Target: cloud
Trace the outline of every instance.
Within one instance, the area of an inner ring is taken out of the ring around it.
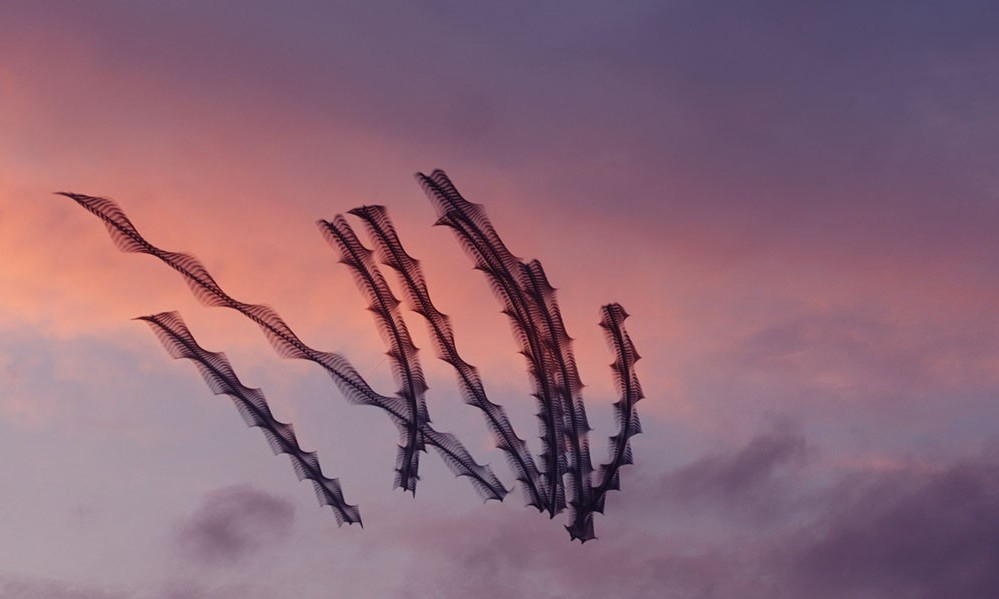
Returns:
[[[405,574],[409,596],[463,597],[472,592],[483,598],[516,596],[597,598],[611,596],[638,598],[711,599],[885,598],[926,599],[945,596],[960,599],[977,599],[999,595],[999,573],[995,569],[999,548],[999,454],[987,452],[944,464],[909,463],[887,468],[872,466],[849,473],[810,494],[793,520],[780,526],[754,528],[747,534],[737,534],[731,524],[742,516],[729,510],[715,510],[714,517],[727,533],[714,539],[688,535],[676,521],[686,519],[674,502],[658,500],[644,489],[628,489],[653,504],[643,521],[637,520],[601,518],[601,539],[583,546],[571,543],[524,517],[507,521],[497,512],[409,524],[392,537],[399,547],[411,547],[414,555]],[[776,470],[789,469],[789,484],[802,482],[793,469],[813,454],[802,434],[784,430],[757,436],[740,449],[700,459],[666,477],[692,502],[778,501],[786,488],[773,484]],[[658,530],[654,520],[667,522],[666,530]]]
[[[664,476],[656,486],[656,492],[674,507],[698,510],[707,508],[724,510],[728,517],[745,518],[755,521],[769,521],[786,512],[795,501],[792,490],[798,481],[797,472],[814,455],[814,450],[808,446],[802,434],[786,428],[756,436],[740,449],[706,456]]]
[[[942,467],[909,466],[893,471],[856,476],[846,479],[829,494],[830,502],[823,516],[796,536],[788,545],[787,588],[812,597],[903,597],[917,599],[937,597],[975,598],[999,596],[999,571],[995,568],[999,555],[999,455],[987,454]]]
[[[401,212],[400,230],[421,260],[487,381],[524,381],[499,309],[445,231],[430,233],[431,212],[408,176],[412,170],[446,166],[471,199],[485,204],[514,251],[542,257],[559,288],[588,384],[587,400],[613,396],[593,307],[617,299],[630,310],[648,399],[639,407],[647,425],[621,494],[614,494],[597,543],[569,548],[559,527],[518,514],[526,526],[486,519],[429,518],[403,557],[378,555],[394,573],[402,560],[421,560],[424,575],[457,594],[487,583],[495,595],[569,594],[697,597],[812,596],[810,585],[825,580],[833,595],[921,596],[951,584],[972,597],[991,581],[970,565],[963,584],[949,565],[915,573],[882,558],[902,552],[897,528],[982,552],[981,535],[953,516],[934,488],[962,476],[975,483],[953,502],[959,512],[990,503],[979,460],[861,471],[817,492],[792,520],[770,527],[802,488],[811,441],[836,465],[943,447],[951,456],[995,431],[999,382],[996,255],[996,68],[995,3],[967,2],[959,12],[935,3],[914,3],[901,19],[893,6],[790,7],[777,2],[747,9],[705,10],[701,2],[655,3],[614,11],[586,2],[570,12],[534,5],[494,11],[448,3],[273,12],[257,1],[233,18],[223,7],[146,4],[73,10],[49,3],[12,6],[0,20],[0,138],[0,254],[18,257],[0,264],[0,326],[75,338],[87,333],[127,343],[133,315],[176,308],[215,327],[218,350],[251,347],[272,358],[258,331],[240,319],[197,306],[176,275],[142,257],[118,256],[97,221],[49,195],[60,187],[115,196],[154,243],[198,254],[236,298],[273,303],[299,332],[315,331],[322,348],[344,350],[360,366],[383,351],[345,273],[335,269],[311,222],[360,203],[383,202]],[[65,363],[93,364],[108,351],[85,339],[50,356],[9,343],[0,349],[16,376],[0,416],[19,420],[59,417],[84,431],[150,380],[110,369],[66,377]],[[185,521],[176,543],[192,561],[234,561],[281,537],[273,519],[215,498]],[[743,435],[748,421],[770,412],[791,413],[821,439],[775,430],[736,448],[696,458],[682,448]],[[686,538],[676,523],[693,512],[718,523],[713,538]],[[90,381],[89,389],[117,388],[98,412],[97,391],[81,396],[71,386]],[[688,465],[639,483],[656,464]],[[440,384],[442,402],[454,395],[450,371]],[[527,437],[530,405],[525,391],[520,433]],[[136,428],[116,419],[111,442]],[[105,462],[80,466],[97,477],[111,467]],[[164,355],[153,344],[147,347],[158,373]],[[914,543],[912,551],[930,552],[936,542]],[[817,477],[840,476],[822,463]],[[113,455],[137,455],[124,444]]]
[[[913,322],[895,315],[872,315],[873,309],[854,308],[833,310],[812,309],[776,319],[750,335],[728,355],[729,362],[756,374],[801,381],[813,393],[834,393],[849,397],[877,398],[907,396],[966,388],[969,378],[978,383],[991,381],[994,367],[990,360],[999,347],[995,339],[981,333],[982,327],[995,328],[995,321],[950,321],[946,323]]]
[[[682,358],[683,369],[677,373],[681,397],[694,417],[720,439],[742,438],[747,423],[769,413],[781,413],[814,432],[816,442],[841,462],[867,459],[864,454],[898,455],[900,449],[910,455],[929,454],[932,459],[954,458],[975,451],[984,435],[995,434],[992,415],[999,407],[993,399],[999,389],[999,350],[996,315],[966,304],[911,299],[892,306],[872,302],[804,301],[781,307],[774,297],[766,299],[766,308],[749,304],[740,311],[731,307],[732,325],[726,320],[713,346]]]
[[[960,599],[994,596],[999,590],[999,577],[992,568],[999,554],[999,452],[985,452],[949,462],[909,462],[886,467],[872,463],[830,481],[820,489],[808,484],[813,462],[822,460],[803,433],[784,425],[749,439],[743,446],[703,456],[658,479],[658,485],[629,484],[598,524],[599,540],[582,546],[569,543],[557,524],[517,506],[501,504],[462,513],[428,510],[421,518],[401,517],[364,532],[355,548],[369,566],[366,576],[376,576],[388,554],[400,552],[406,559],[390,563],[391,575],[378,580],[392,596],[478,597],[647,597],[681,599],[783,599],[844,597],[922,599],[944,596]],[[176,541],[193,576],[201,564],[233,564],[233,569],[217,569],[189,584],[179,577],[149,597],[192,598],[267,594],[264,584],[246,577],[252,569],[244,558],[288,536],[293,511],[288,503],[247,486],[217,489],[182,523]],[[54,583],[0,583],[13,599],[123,599],[125,595]],[[702,509],[719,525],[722,535],[704,535],[683,526],[690,512]],[[779,521],[765,506],[770,501],[778,511],[791,504],[795,518]],[[810,487],[804,502],[789,504],[785,499]],[[742,528],[748,514],[757,526]]]
[[[208,494],[196,511],[182,523],[177,534],[177,548],[191,563],[229,564],[258,551],[268,545],[282,541],[290,535],[294,514],[294,506],[288,501],[244,485],[235,485],[220,489]]]
[[[52,580],[30,579],[18,578],[16,579],[0,580],[0,595],[5,599],[126,599],[127,595],[94,587],[88,587],[68,584]]]

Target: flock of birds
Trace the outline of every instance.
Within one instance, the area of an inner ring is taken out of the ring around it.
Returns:
[[[582,542],[595,538],[593,515],[604,510],[607,491],[620,489],[620,466],[632,463],[631,437],[642,431],[635,405],[643,396],[634,368],[639,356],[623,324],[627,314],[619,304],[603,305],[601,325],[615,358],[611,368],[621,398],[614,404],[618,432],[610,439],[608,460],[596,470],[591,464],[588,434],[590,429],[581,392],[583,387],[555,292],[537,259],[526,263],[511,253],[492,226],[482,206],[467,201],[444,172],[436,169],[429,175],[417,174],[417,179],[439,215],[438,224],[451,228],[478,270],[484,273],[512,328],[518,351],[524,356],[537,407],[543,451],[535,459],[524,440],[517,435],[503,407],[489,400],[477,368],[463,360],[456,346],[450,318],[433,305],[419,261],[406,252],[384,206],[364,206],[348,212],[362,223],[372,247],[366,247],[344,215],[317,222],[323,236],[350,270],[357,285],[368,301],[383,340],[398,390],[391,396],[377,393],[342,355],[317,350],[305,344],[271,307],[240,302],[227,294],[195,256],[162,250],[146,240],[112,199],[61,192],[102,220],[119,250],[150,254],[180,273],[202,305],[232,308],[257,324],[281,357],[309,360],[324,368],[345,398],[352,403],[377,406],[391,418],[400,432],[394,485],[415,494],[421,453],[432,447],[456,476],[467,478],[482,498],[501,500],[510,492],[488,466],[477,463],[457,437],[432,427],[426,402],[427,384],[397,297],[383,275],[380,265],[393,271],[406,307],[421,316],[428,328],[437,357],[453,368],[463,400],[481,411],[500,450],[515,473],[526,503],[553,518],[569,507],[569,536]],[[345,501],[339,480],[325,476],[315,453],[302,450],[292,426],[274,418],[262,391],[242,385],[225,355],[202,349],[178,313],[168,312],[139,318],[148,323],[172,357],[192,360],[213,392],[229,396],[248,425],[262,430],[275,454],[288,454],[299,479],[311,481],[320,504],[331,506],[338,523],[361,524],[359,509]]]

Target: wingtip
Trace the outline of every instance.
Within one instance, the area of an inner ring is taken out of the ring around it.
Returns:
[[[176,311],[165,311],[159,313],[140,316],[132,318],[133,321],[139,320],[149,322],[154,322],[157,317],[168,317],[175,316],[180,320],[180,314]]]
[[[349,210],[346,213],[362,218],[367,215],[372,211],[388,211],[384,205],[376,204],[370,205],[366,204]]]

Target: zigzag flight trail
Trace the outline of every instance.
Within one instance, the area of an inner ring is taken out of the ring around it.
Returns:
[[[60,191],[58,194],[70,198],[103,221],[116,246],[122,251],[149,254],[159,259],[181,274],[199,301],[206,306],[228,307],[241,313],[259,326],[281,357],[310,360],[324,368],[347,399],[353,403],[376,406],[387,412],[400,429],[406,435],[416,415],[411,413],[405,398],[383,396],[375,392],[352,366],[346,358],[338,354],[318,351],[308,347],[270,307],[238,302],[223,291],[204,266],[193,256],[181,253],[164,251],[145,240],[118,205],[110,199]],[[427,421],[418,427],[425,442],[437,451],[451,470],[458,476],[468,478],[480,496],[487,500],[492,499],[501,500],[508,492],[489,467],[476,463],[467,450],[454,435],[437,431]],[[418,478],[418,472],[409,472],[408,476],[414,481]],[[405,469],[409,464],[400,464]]]
[[[348,504],[344,498],[339,481],[325,476],[319,463],[316,453],[304,451],[299,444],[292,425],[274,419],[262,390],[247,387],[239,380],[224,353],[208,351],[199,345],[178,313],[166,312],[137,318],[148,324],[169,354],[176,359],[187,359],[193,362],[209,387],[216,395],[226,395],[230,397],[248,426],[261,428],[275,454],[288,454],[299,480],[310,480],[321,505],[330,505],[339,525],[356,523],[363,526],[357,506]]]

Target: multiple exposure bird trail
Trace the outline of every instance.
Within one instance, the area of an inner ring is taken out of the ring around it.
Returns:
[[[187,254],[162,250],[145,239],[113,200],[60,191],[102,220],[119,250],[150,254],[180,273],[202,305],[233,308],[258,325],[279,356],[311,361],[325,369],[342,395],[351,403],[376,406],[388,414],[400,432],[394,485],[415,495],[421,453],[431,446],[456,476],[467,478],[481,498],[502,500],[509,492],[487,465],[478,464],[456,436],[433,429],[426,402],[428,386],[398,300],[379,268],[379,263],[393,270],[407,308],[425,319],[437,357],[454,368],[463,401],[481,410],[495,441],[519,481],[526,504],[553,517],[570,507],[568,533],[582,542],[595,538],[593,513],[603,513],[607,491],[620,489],[620,466],[632,463],[631,437],[642,431],[635,405],[644,397],[635,370],[638,354],[623,324],[628,315],[619,304],[603,305],[600,323],[615,359],[610,368],[621,397],[613,406],[618,432],[610,438],[608,461],[593,471],[588,440],[589,425],[582,396],[583,387],[556,294],[540,262],[519,260],[506,246],[490,222],[483,207],[465,200],[445,173],[436,169],[429,176],[419,173],[416,178],[438,213],[438,224],[450,227],[477,270],[481,270],[509,319],[518,351],[524,356],[537,407],[542,450],[536,461],[501,406],[489,400],[477,368],[461,358],[449,317],[434,307],[420,263],[406,251],[384,206],[363,206],[348,212],[362,222],[374,249],[366,248],[344,215],[317,222],[321,233],[347,267],[368,304],[385,345],[397,391],[393,397],[376,393],[344,356],[309,348],[280,316],[268,306],[240,302],[227,294],[198,260]],[[324,476],[315,453],[302,451],[291,425],[275,420],[261,391],[242,385],[224,354],[210,352],[200,347],[178,313],[172,312],[143,317],[172,357],[192,360],[213,392],[230,396],[248,425],[261,428],[274,452],[288,454],[300,480],[311,480],[320,504],[331,506],[338,523],[361,523],[359,510],[345,501],[338,480]]]
[[[248,388],[240,382],[224,353],[209,352],[199,345],[178,313],[170,312],[138,318],[149,324],[170,355],[176,359],[186,358],[194,363],[213,392],[230,396],[248,426],[261,428],[275,454],[288,453],[299,480],[311,480],[321,505],[329,505],[333,510],[339,525],[345,522],[362,524],[357,506],[348,505],[344,499],[339,481],[324,476],[315,452],[305,452],[299,445],[291,424],[280,422],[273,417],[266,399],[261,390]]]

